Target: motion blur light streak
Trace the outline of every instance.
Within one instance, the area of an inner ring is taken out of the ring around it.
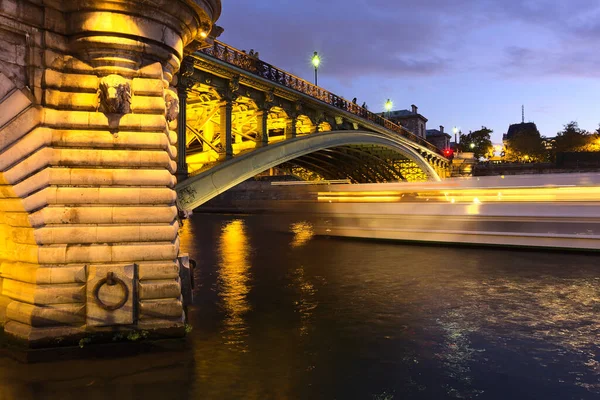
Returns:
[[[394,202],[402,200],[402,202],[418,202],[427,201],[459,203],[482,202],[582,202],[600,201],[600,186],[586,186],[583,187],[522,188],[500,188],[474,189],[470,188],[460,189],[446,189],[435,191],[425,189],[421,191],[413,189],[390,191],[362,191],[350,192],[346,191],[334,192],[318,192],[318,200],[325,202]]]

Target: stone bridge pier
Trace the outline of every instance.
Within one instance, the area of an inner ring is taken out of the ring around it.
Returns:
[[[24,340],[32,346],[45,346],[103,332],[138,330],[181,335],[184,325],[178,264],[179,248],[175,187],[178,98],[176,90],[170,85],[186,52],[202,47],[211,40],[213,25],[220,13],[220,0],[55,0],[0,0],[0,217],[0,321],[6,334]]]

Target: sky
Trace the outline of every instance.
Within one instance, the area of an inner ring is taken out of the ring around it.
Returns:
[[[600,122],[600,2],[595,0],[262,0],[224,0],[222,14],[217,24],[225,29],[219,40],[240,49],[260,51],[260,59],[312,82],[315,74],[309,60],[315,50],[320,54],[319,85],[347,99],[358,98],[358,104],[366,102],[371,111],[382,111],[386,99],[391,98],[395,109],[410,109],[411,104],[417,105],[421,114],[428,118],[427,129],[444,126],[447,133],[455,126],[466,132],[485,126],[493,130],[492,141],[499,142],[511,123],[521,122],[521,105],[525,105],[525,122],[534,121],[543,136],[552,137],[569,121],[577,121],[582,129],[595,130]]]

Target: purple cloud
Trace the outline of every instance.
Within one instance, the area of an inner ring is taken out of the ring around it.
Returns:
[[[251,2],[224,3],[223,18],[218,22],[226,28],[222,39],[233,46],[258,50],[266,61],[292,72],[307,70],[310,55],[315,50],[322,54],[324,64],[321,73],[343,80],[359,77],[378,76],[389,78],[411,76],[435,76],[472,68],[475,64],[481,69],[493,70],[496,66],[480,62],[482,58],[488,58],[491,64],[504,54],[512,75],[522,73],[528,77],[531,73],[580,75],[595,59],[582,51],[570,52],[566,49],[555,49],[551,52],[542,49],[528,48],[520,42],[529,35],[545,35],[548,41],[555,40],[564,48],[569,40],[589,44],[600,39],[599,7],[595,0],[547,1],[525,0],[425,0],[399,3],[391,0],[380,0],[348,2],[343,0],[327,0],[280,1],[259,0]],[[475,51],[470,46],[471,39],[485,38],[491,28],[498,30],[482,48]],[[586,59],[580,67],[562,62],[560,54],[569,54]],[[519,51],[529,51],[529,60],[519,56]]]

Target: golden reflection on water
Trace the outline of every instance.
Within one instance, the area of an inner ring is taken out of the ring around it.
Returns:
[[[293,248],[302,246],[308,242],[314,236],[314,232],[312,224],[304,221],[294,223],[290,226],[290,230],[294,233],[294,236],[291,245]]]
[[[180,253],[188,253],[193,246],[194,239],[196,238],[193,231],[193,226],[190,220],[185,220],[180,223],[180,227],[178,232],[179,236],[180,244]]]
[[[301,336],[308,335],[312,322],[314,309],[315,310],[319,304],[316,298],[317,288],[306,278],[304,268],[301,267],[293,271],[293,285],[298,295],[298,300],[296,300],[294,304],[296,312],[300,315],[300,327],[299,331]]]
[[[247,352],[246,338],[248,335],[248,327],[244,316],[250,308],[246,295],[249,293],[250,267],[248,260],[250,249],[244,221],[240,220],[233,220],[222,227],[218,250],[220,260],[218,274],[218,281],[220,286],[219,295],[226,313],[222,334],[226,345],[238,351]]]
[[[298,300],[295,301],[295,307],[296,311],[300,316],[300,335],[305,336],[309,333],[314,309],[316,309],[318,303],[315,298],[317,290],[313,284],[306,279],[304,269],[302,266],[293,271],[293,285],[298,295]],[[291,224],[290,229],[294,236],[290,245],[294,248],[302,247],[311,240],[314,235],[313,225],[305,221],[301,221]]]

